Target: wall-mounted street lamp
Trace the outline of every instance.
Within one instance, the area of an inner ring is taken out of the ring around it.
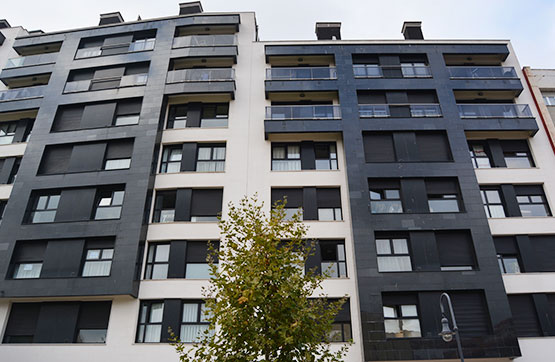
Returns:
[[[461,362],[464,362],[464,358],[457,325],[450,297],[447,293],[442,293],[440,297],[440,306],[441,310],[442,318],[441,317],[442,330],[439,334],[445,342],[451,342],[454,336],[457,342],[458,354]],[[443,301],[443,299],[446,299],[448,305],[452,323],[453,327],[451,330],[449,322],[446,316]]]

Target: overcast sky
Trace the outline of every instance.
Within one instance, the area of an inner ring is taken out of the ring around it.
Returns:
[[[338,0],[201,0],[205,12],[246,11],[255,11],[261,40],[284,40],[315,39],[314,26],[316,21],[342,21],[342,39],[403,39],[400,30],[404,20],[421,20],[425,39],[511,39],[521,65],[528,65],[534,68],[555,68],[555,0]],[[31,0],[15,1],[3,0],[0,9],[0,18],[6,18],[12,26],[20,25],[29,30],[41,29],[46,32],[97,25],[100,13],[120,11],[126,21],[136,20],[138,15],[144,19],[174,15],[178,13],[178,0]]]

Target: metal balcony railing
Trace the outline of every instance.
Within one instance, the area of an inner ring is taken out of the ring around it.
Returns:
[[[428,78],[432,77],[431,71],[429,66],[420,65],[404,64],[397,65],[391,66],[382,66],[375,64],[357,64],[353,65],[353,69],[355,78],[384,78],[384,70],[400,69],[403,78]]]
[[[168,72],[167,77],[166,83],[195,82],[203,82],[226,81],[231,81],[235,79],[234,69],[230,68],[199,68],[197,69],[185,69],[170,71]]]
[[[459,114],[461,118],[529,118],[533,116],[528,105],[524,104],[458,104]]]
[[[104,51],[109,53],[105,55],[125,54],[123,53],[128,52],[129,53],[134,52],[150,50],[154,49],[155,42],[155,38],[151,38],[147,39],[143,39],[134,41],[130,43],[116,44],[108,46],[101,46],[84,48],[78,49],[76,54],[75,59],[79,59],[100,56],[104,55]],[[121,49],[117,52],[113,52],[115,48]]]
[[[113,81],[109,79],[96,79],[94,80],[86,80],[67,82],[64,89],[64,93],[71,93],[89,91],[94,83],[107,82]],[[148,79],[148,74],[135,74],[131,75],[126,75],[121,78],[118,86],[115,86],[111,88],[104,88],[109,89],[125,87],[134,86],[145,85]],[[116,78],[112,80],[114,81],[119,80]]]
[[[295,67],[293,68],[270,68],[266,69],[266,80],[318,80],[337,79],[336,67]]]
[[[410,117],[440,117],[442,114],[441,109],[439,104],[359,104],[359,116],[362,118],[384,118],[391,117],[390,107],[409,108],[410,110]]]
[[[218,35],[195,35],[178,37],[174,38],[173,43],[173,48],[194,47],[202,47],[225,46],[231,46],[236,45],[236,36],[233,34],[220,34]]]
[[[25,56],[14,58],[9,59],[5,67],[6,69],[39,65],[49,64],[51,63],[55,63],[58,55],[58,53],[48,53],[44,54],[39,54],[35,55]]]
[[[336,105],[293,105],[289,106],[270,106],[266,107],[266,120],[297,120],[336,119],[341,119],[341,115],[340,106]]]
[[[462,67],[448,67],[450,78],[457,79],[517,79],[518,77],[516,72],[513,67],[492,66],[464,66]]]
[[[29,87],[0,91],[0,102],[19,100],[37,98],[43,97],[46,85],[42,85],[38,86]]]

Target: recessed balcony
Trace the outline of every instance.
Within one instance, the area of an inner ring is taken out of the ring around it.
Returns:
[[[58,55],[58,53],[48,53],[44,54],[40,54],[25,56],[14,58],[8,59],[5,69],[17,68],[30,66],[50,64],[55,63]]]
[[[36,86],[5,90],[0,92],[0,102],[4,102],[20,100],[39,98],[43,97],[47,85],[39,85],[41,86]]]
[[[211,47],[230,46],[234,46],[237,44],[236,35],[234,34],[218,34],[216,35],[197,35],[181,36],[174,38],[173,43],[173,48],[200,47]]]
[[[326,80],[337,79],[336,67],[291,67],[283,68],[270,68],[266,69],[266,80],[272,81],[293,80]]]
[[[64,93],[73,93],[90,91],[95,90],[111,89],[145,85],[148,79],[148,74],[134,74],[130,75],[125,75],[121,77],[108,78],[95,80],[96,79],[81,80],[77,81],[67,82],[64,89]]]
[[[461,118],[529,118],[533,117],[530,107],[526,104],[458,104],[459,114]]]

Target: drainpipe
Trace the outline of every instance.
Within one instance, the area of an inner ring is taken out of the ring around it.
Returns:
[[[555,154],[555,144],[552,137],[551,133],[548,128],[547,123],[541,110],[535,94],[532,88],[529,78],[526,67],[525,66],[522,70],[528,87],[532,96],[535,105],[541,120],[544,128],[547,134],[553,153]]]

